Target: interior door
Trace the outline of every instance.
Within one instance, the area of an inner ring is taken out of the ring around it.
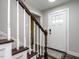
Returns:
[[[67,42],[66,38],[66,34],[67,36],[66,31],[66,29],[67,25],[66,27],[67,17],[67,11],[66,10],[62,10],[62,11],[53,12],[48,14],[48,47],[49,47],[59,50],[66,52],[66,40]]]

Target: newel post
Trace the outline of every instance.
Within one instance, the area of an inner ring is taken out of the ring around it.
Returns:
[[[44,55],[44,59],[48,59],[47,54],[47,31],[46,29],[44,35],[45,33],[45,50]]]

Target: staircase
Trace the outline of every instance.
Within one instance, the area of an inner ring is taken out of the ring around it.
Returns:
[[[11,35],[11,27],[12,29],[11,24],[11,19],[10,21],[11,17],[10,15],[11,13],[10,14],[11,10],[10,8],[11,8],[10,4],[11,6],[11,0],[7,0],[8,2],[8,17],[6,18],[8,18],[7,22],[8,20],[7,27],[8,27],[6,31],[7,31],[7,33],[4,37],[4,33],[1,33],[0,36],[0,59],[43,59],[41,58],[46,59],[47,59],[47,30],[44,30],[43,28],[34,16],[29,10],[26,6],[24,2],[22,0],[18,0],[16,1],[17,5],[17,33],[16,31],[17,36],[16,34],[17,37],[14,41],[14,39]],[[19,5],[21,7],[24,12],[24,16],[23,14],[24,17],[23,22],[24,20],[24,24],[23,29],[24,27],[23,33],[24,39],[20,41],[20,35],[19,37],[20,33],[19,31],[20,29],[19,28],[21,24],[19,25],[20,18],[19,13],[20,13],[19,9]],[[34,22],[34,26],[37,26],[35,27],[37,28],[34,27],[33,30],[34,30],[33,33],[34,31],[33,36],[33,41],[31,41],[32,39],[31,28],[32,30],[31,21],[32,21]],[[42,34],[43,38],[41,39],[42,38],[39,39],[38,31],[39,29]],[[26,32],[26,31],[28,28],[28,38],[26,41],[26,35],[27,37]],[[28,19],[26,19],[26,13],[28,15]],[[22,43],[24,45],[19,45]],[[13,49],[13,44],[15,46]],[[28,40],[28,45],[27,43]],[[26,24],[27,22],[27,25]],[[27,26],[27,29],[26,28]],[[21,42],[22,41],[24,42]]]

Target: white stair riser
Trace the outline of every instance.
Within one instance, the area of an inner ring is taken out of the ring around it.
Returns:
[[[23,51],[25,52],[21,52],[13,56],[13,59],[27,59],[27,51]]]
[[[0,45],[0,59],[12,59],[12,54],[11,49],[12,51],[11,47],[12,49],[12,43],[7,43],[9,44],[4,44]]]

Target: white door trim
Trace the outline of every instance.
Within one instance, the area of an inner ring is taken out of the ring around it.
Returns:
[[[66,25],[67,29],[66,27],[66,31],[67,39],[66,37],[67,41],[66,43],[67,47],[66,45],[67,52],[68,54],[69,48],[69,8],[65,9],[67,10],[67,18]]]
[[[61,10],[49,12],[48,15],[55,14],[55,13],[63,11],[67,11],[67,15],[66,26],[66,53],[70,52],[69,51],[69,8],[66,8]]]

